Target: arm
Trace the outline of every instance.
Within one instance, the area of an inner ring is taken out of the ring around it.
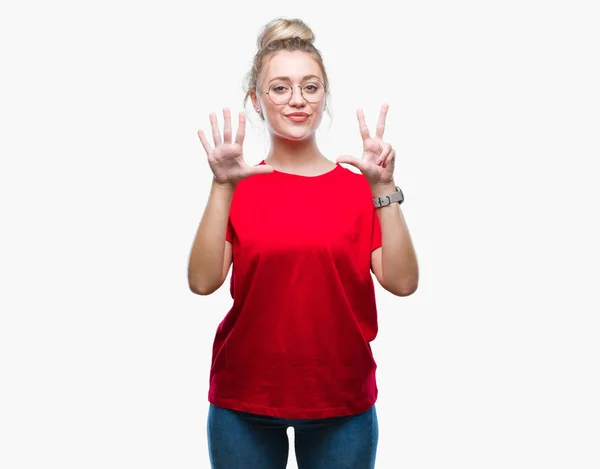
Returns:
[[[410,234],[399,204],[393,203],[387,206],[378,208],[377,212],[382,232],[382,246],[372,252],[371,267],[382,287],[397,296],[408,296],[415,292],[418,286],[418,279],[419,275],[416,255]],[[395,192],[395,183],[371,186],[373,197],[389,194]]]
[[[188,271],[188,280],[190,291],[200,295],[209,295],[218,289],[223,283],[229,270],[232,260],[232,245],[225,239],[232,198],[233,198],[234,186],[230,184],[220,184],[213,180],[211,190],[203,216],[198,227],[189,258]]]
[[[410,235],[399,204],[393,203],[377,209],[382,237],[382,247],[372,250],[371,257],[371,267],[382,287],[398,296],[408,296],[416,291],[418,284],[418,266],[416,256]],[[363,111],[359,109],[357,113],[360,131],[363,142],[363,155],[362,160],[346,155],[337,158],[337,163],[347,163],[357,167],[369,182],[373,197],[383,196],[395,191],[395,186],[393,178],[396,152],[389,143],[383,142],[388,105],[384,104],[381,109],[375,137],[371,137],[365,120]]]

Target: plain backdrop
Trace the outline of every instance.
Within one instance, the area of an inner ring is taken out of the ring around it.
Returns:
[[[410,297],[394,297],[377,286],[380,332],[372,346],[378,366],[379,469],[600,468],[599,302],[595,293],[598,281],[598,172],[600,116],[599,17],[593,1],[510,1],[328,2],[58,1],[5,2],[0,9],[0,157],[1,232],[0,255],[0,468],[209,468],[206,435],[208,376],[215,329],[231,306],[228,283],[213,295],[201,298],[187,289],[188,254],[208,196],[211,174],[196,130],[210,130],[208,114],[230,106],[235,117],[242,108],[242,83],[256,50],[256,38],[264,24],[277,16],[300,17],[313,29],[331,80],[332,118],[325,116],[318,135],[320,148],[333,161],[340,154],[361,155],[356,109],[362,108],[373,130],[381,103],[390,104],[385,138],[398,152],[395,178],[407,197],[402,207],[420,260],[420,288]],[[268,152],[268,134],[249,106],[245,158],[257,164]],[[288,468],[296,468],[292,444]],[[324,203],[336,204],[337,193]]]

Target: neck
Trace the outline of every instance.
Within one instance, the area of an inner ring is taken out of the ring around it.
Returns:
[[[295,141],[281,138],[273,134],[271,141],[271,147],[267,157],[265,159],[265,163],[273,166],[277,169],[286,170],[301,170],[306,169],[323,162],[326,158],[320,151],[314,138]]]

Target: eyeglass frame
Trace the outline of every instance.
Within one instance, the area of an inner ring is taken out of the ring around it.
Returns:
[[[313,81],[319,82],[323,87],[323,97],[318,101],[314,102],[310,101],[304,97],[302,87],[303,89],[303,85],[290,85],[292,91],[288,100],[284,103],[275,103],[270,95],[270,89],[273,85],[269,86],[269,91],[259,90],[261,92],[267,94],[271,102],[276,105],[286,105],[290,102],[294,95],[294,88],[299,87],[302,98],[308,103],[312,104],[316,104],[320,102],[325,98],[327,91],[325,84],[320,80],[314,78]]]

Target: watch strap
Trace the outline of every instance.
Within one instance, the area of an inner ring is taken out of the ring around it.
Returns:
[[[378,208],[386,206],[396,202],[400,205],[404,200],[404,196],[399,186],[395,186],[396,188],[396,192],[386,195],[378,197],[373,197],[373,203],[376,208]]]

